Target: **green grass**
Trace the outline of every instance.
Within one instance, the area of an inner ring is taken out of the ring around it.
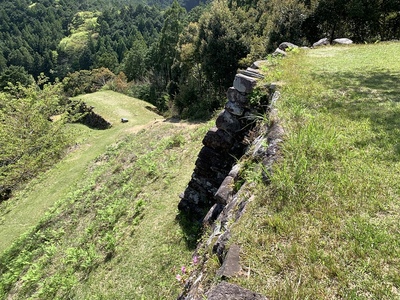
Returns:
[[[113,144],[125,136],[141,129],[153,122],[162,118],[145,107],[152,107],[148,103],[120,94],[110,91],[104,91],[80,97],[90,105],[95,106],[95,111],[101,114],[114,125],[110,130],[92,130],[82,125],[71,125],[71,131],[76,137],[77,143],[67,157],[53,168],[28,184],[27,188],[19,192],[12,200],[1,205],[0,220],[0,253],[6,249],[18,236],[37,223],[47,209],[65,194],[73,188],[75,183],[81,180],[85,169],[90,162],[105,151],[108,146]],[[129,117],[130,122],[122,124],[118,121],[122,117]]]
[[[53,200],[47,199],[47,210],[34,212],[39,216],[30,220],[31,229],[17,239],[21,232],[14,232],[14,243],[5,250],[0,257],[0,298],[26,299],[170,299],[177,296],[181,288],[175,277],[181,265],[190,262],[192,251],[187,242],[191,239],[182,229],[176,219],[179,193],[183,191],[190,178],[198,151],[201,146],[201,140],[210,124],[203,126],[165,122],[144,107],[149,104],[116,93],[102,92],[84,96],[86,101],[96,107],[96,111],[104,109],[104,114],[108,120],[118,120],[120,111],[124,109],[123,117],[131,118],[132,123],[116,123],[111,130],[97,131],[80,128],[83,141],[78,150],[20,194],[30,199],[16,199],[18,204],[5,216],[6,220],[15,211],[24,210],[23,205],[33,200],[37,205],[45,198],[38,196],[44,192]],[[145,126],[141,124],[149,119],[153,120]],[[33,211],[37,207],[32,204],[29,210]]]
[[[278,101],[279,116],[286,133],[282,151],[283,157],[274,167],[270,186],[262,186],[250,169],[245,172],[248,179],[258,183],[253,191],[256,196],[249,206],[246,214],[232,232],[232,241],[241,245],[241,261],[245,275],[230,280],[274,299],[396,299],[400,297],[400,232],[398,228],[400,216],[400,123],[400,88],[398,84],[400,64],[396,54],[400,49],[399,43],[315,49],[288,56],[269,75],[281,83],[282,98]],[[113,124],[112,129],[104,131],[91,130],[81,125],[72,126],[79,140],[76,148],[57,166],[28,185],[9,206],[2,206],[0,233],[0,298],[9,299],[174,299],[182,288],[175,278],[182,264],[189,264],[192,251],[188,244],[193,238],[183,231],[176,220],[179,197],[190,178],[203,136],[211,125],[190,126],[165,122],[146,108],[147,104],[116,93],[106,91],[80,97]],[[130,119],[128,123],[119,123],[121,116]]]
[[[397,56],[400,50],[400,42],[373,45],[362,45],[347,47],[331,47],[309,50],[285,59],[272,74],[280,74],[282,96],[278,103],[279,112],[286,134],[282,151],[283,159],[275,166],[269,187],[257,186],[257,200],[253,202],[249,212],[235,230],[235,239],[243,248],[242,260],[249,276],[233,280],[274,299],[400,299],[400,232],[398,228],[400,217],[400,97],[400,61]]]

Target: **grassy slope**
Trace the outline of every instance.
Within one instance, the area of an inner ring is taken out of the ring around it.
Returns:
[[[243,263],[249,268],[247,277],[234,280],[275,299],[400,299],[400,232],[398,227],[400,218],[400,106],[400,61],[398,57],[400,43],[344,47],[330,47],[311,50],[284,60],[278,72],[270,71],[270,77],[283,81],[282,96],[278,104],[286,135],[283,152],[284,158],[275,168],[271,186],[266,188],[259,185],[257,200],[252,204],[251,211],[237,228],[235,240],[243,246]]]
[[[399,172],[399,87],[397,83],[400,67],[397,56],[400,44],[383,44],[368,46],[338,47],[317,49],[286,59],[278,72],[271,72],[271,76],[285,82],[278,106],[287,134],[283,152],[285,157],[276,167],[270,187],[258,186],[256,198],[234,233],[234,240],[242,246],[242,261],[248,276],[231,279],[275,299],[394,299],[399,297],[400,239],[398,227],[400,183]],[[40,222],[35,228],[0,256],[0,296],[15,299],[39,298],[108,299],[172,299],[180,289],[174,277],[181,264],[189,261],[191,252],[186,245],[184,233],[175,221],[178,193],[183,190],[190,177],[200,141],[209,125],[195,129],[159,122],[144,127],[138,134],[131,134],[119,123],[109,143],[100,132],[87,131],[83,136],[86,146],[105,144],[83,167],[82,174]],[[131,108],[121,114],[114,114],[115,119],[136,117]],[[100,99],[93,106],[100,110],[114,103],[101,104]],[[81,145],[82,156],[90,154]],[[35,183],[40,187],[45,181]],[[257,176],[248,174],[255,181]]]
[[[178,194],[183,191],[190,178],[202,138],[209,124],[199,128],[195,125],[170,123],[163,120],[153,121],[158,117],[145,108],[149,104],[108,91],[81,97],[110,120],[126,117],[130,119],[128,124],[115,123],[112,129],[104,131],[93,131],[78,125],[82,138],[80,147],[65,160],[34,183],[26,191],[22,191],[16,205],[4,218],[3,229],[9,220],[15,217],[14,211],[24,211],[25,202],[35,202],[37,206],[45,198],[46,205],[34,214],[38,216],[25,221],[33,228],[22,236],[0,256],[0,298],[19,299],[37,298],[44,299],[66,298],[83,299],[170,299],[178,294],[180,287],[175,278],[181,264],[189,261],[192,251],[187,245],[187,238],[175,218],[177,214]],[[54,204],[52,208],[43,216],[43,211]],[[12,232],[15,236],[21,234],[20,229]],[[48,193],[49,197],[38,197],[43,193]],[[146,126],[139,125],[150,121]]]
[[[89,162],[105,151],[107,147],[132,131],[139,130],[141,126],[162,118],[146,108],[150,104],[110,91],[104,91],[79,97],[90,105],[95,106],[97,111],[113,124],[112,129],[104,131],[93,130],[81,125],[71,125],[71,130],[77,137],[77,148],[52,169],[28,185],[27,189],[18,194],[11,203],[6,203],[2,206],[0,232],[0,253],[10,246],[15,239],[29,228],[37,223],[47,209],[51,206],[61,197],[71,190],[76,182],[82,179],[83,173]],[[124,124],[118,123],[121,117],[129,118],[131,122]]]

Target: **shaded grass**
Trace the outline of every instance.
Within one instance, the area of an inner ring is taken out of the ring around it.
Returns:
[[[400,283],[398,273],[400,266],[400,232],[397,227],[400,216],[400,159],[399,152],[400,86],[396,84],[400,68],[400,61],[395,57],[400,49],[400,43],[316,49],[289,58],[280,65],[283,77],[282,98],[278,104],[283,124],[287,133],[282,151],[284,159],[275,166],[269,187],[258,186],[258,199],[252,204],[251,211],[236,229],[236,238],[243,248],[243,264],[249,268],[249,278],[236,278],[240,283],[273,299],[395,299],[400,297]]]

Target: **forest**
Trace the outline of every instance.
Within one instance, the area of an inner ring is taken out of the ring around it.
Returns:
[[[90,91],[79,89],[82,81],[90,80],[89,72],[103,68],[115,75],[119,74],[129,82],[127,93],[132,93],[157,105],[161,111],[174,108],[175,113],[188,117],[193,117],[193,112],[203,111],[205,115],[219,106],[219,100],[237,69],[245,66],[255,59],[263,58],[283,41],[289,41],[300,46],[308,46],[320,38],[326,37],[332,40],[339,37],[347,37],[358,43],[398,39],[400,35],[400,3],[396,0],[332,0],[286,0],[282,1],[236,0],[221,0],[204,3],[193,1],[174,2],[152,1],[145,3],[137,1],[88,1],[40,0],[35,2],[24,0],[14,1],[1,1],[0,6],[0,90],[7,89],[8,83],[28,85],[42,73],[53,82],[57,80],[63,81],[67,95]]]
[[[0,153],[0,199],[6,199],[15,185],[31,177],[61,155],[68,144],[68,137],[61,125],[72,120],[68,115],[70,102],[67,97],[95,91],[104,87],[151,102],[161,112],[186,118],[206,118],[225,101],[225,92],[238,68],[245,67],[255,60],[264,58],[283,41],[289,41],[300,46],[308,46],[324,36],[330,39],[346,37],[358,43],[370,43],[400,38],[400,2],[395,0],[216,0],[208,2],[190,1],[151,1],[145,2],[124,0],[109,1],[26,0],[10,1],[0,1],[0,140],[2,145]],[[57,123],[51,118],[55,115],[61,116]]]

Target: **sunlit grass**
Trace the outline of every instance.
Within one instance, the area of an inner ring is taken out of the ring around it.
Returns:
[[[57,203],[28,234],[21,238],[0,257],[0,296],[13,294],[13,299],[26,299],[30,297],[42,299],[68,298],[83,299],[173,299],[179,294],[181,287],[175,277],[182,264],[191,260],[192,249],[188,247],[184,232],[176,219],[179,193],[183,191],[190,178],[194,164],[205,130],[189,124],[182,126],[166,122],[157,122],[144,128],[135,134],[130,134],[109,144],[103,152],[85,166],[79,181],[75,182],[69,192],[61,195]],[[58,173],[59,181],[63,179],[63,173]]]
[[[400,43],[345,47],[329,47],[311,50],[285,59],[281,67],[284,84],[281,89],[282,97],[278,103],[280,116],[287,133],[282,151],[283,159],[275,166],[270,187],[259,187],[257,201],[253,203],[252,210],[236,229],[236,237],[243,247],[242,263],[250,269],[250,278],[237,279],[240,283],[264,294],[271,299],[396,299],[400,297],[400,232],[397,227],[400,217],[400,154],[399,150],[400,130],[400,87],[397,83],[399,79],[400,63],[396,54],[400,49]]]
[[[0,253],[8,247],[21,234],[37,223],[47,209],[72,188],[76,182],[82,179],[83,172],[90,162],[105,151],[109,146],[128,135],[138,130],[161,117],[145,107],[152,106],[145,102],[120,94],[110,91],[103,91],[80,97],[90,105],[95,106],[94,111],[103,115],[108,120],[113,123],[113,128],[106,130],[94,130],[78,124],[69,125],[72,134],[76,140],[76,145],[71,148],[70,152],[65,159],[57,164],[47,172],[29,183],[26,189],[17,193],[13,199],[1,205],[0,218]],[[128,117],[131,122],[121,124],[120,117]]]

